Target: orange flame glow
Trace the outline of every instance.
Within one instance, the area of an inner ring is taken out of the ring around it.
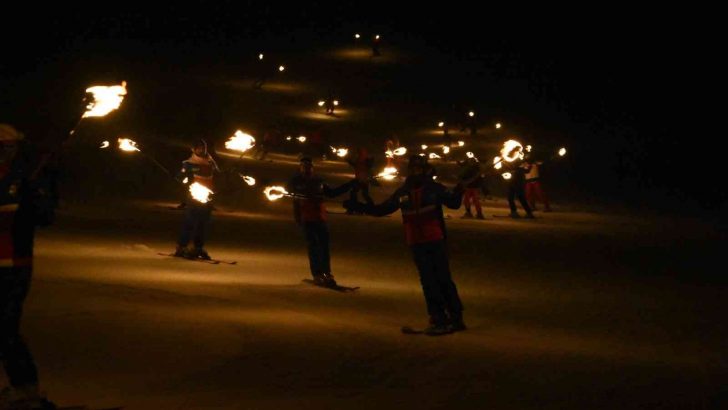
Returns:
[[[93,86],[86,89],[86,92],[93,94],[94,101],[93,101],[87,105],[86,110],[82,117],[101,117],[106,115],[112,111],[118,109],[127,93],[126,86],[126,81],[122,81],[121,85],[109,86]]]

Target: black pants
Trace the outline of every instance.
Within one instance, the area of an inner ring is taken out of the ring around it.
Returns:
[[[358,193],[361,192],[363,198],[367,204],[372,205],[373,201],[369,193],[369,183],[356,182],[353,186],[350,192],[350,199],[352,203],[358,202]]]
[[[188,203],[185,212],[185,217],[178,241],[178,245],[185,248],[192,239],[195,248],[203,248],[208,224],[211,216],[211,206],[200,206]]]
[[[303,228],[308,248],[308,253],[311,275],[315,276],[326,273],[331,273],[330,263],[329,242],[329,234],[326,222],[303,222]]]
[[[515,198],[519,198],[518,199],[526,213],[530,214],[532,211],[526,199],[525,192],[525,184],[510,184],[508,188],[508,201],[510,209],[512,213],[516,213],[517,211],[515,202]]]
[[[37,370],[32,356],[26,344],[19,333],[23,303],[29,290],[32,270],[30,267],[14,267],[10,268],[2,267],[0,271],[0,357],[11,386],[18,387],[38,384]]]
[[[419,244],[411,245],[414,261],[417,267],[427,306],[428,314],[435,323],[444,323],[448,317],[452,318],[461,316],[463,308],[456,286],[451,277],[445,240],[440,240]]]

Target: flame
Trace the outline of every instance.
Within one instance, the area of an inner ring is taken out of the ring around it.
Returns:
[[[377,40],[381,39],[380,38],[380,35],[376,35],[375,38]]]
[[[442,150],[444,154],[448,154],[450,151],[450,147],[446,146],[445,147],[444,145]]]
[[[523,147],[520,142],[511,139],[505,142],[500,150],[501,156],[504,160],[508,162],[512,162],[518,159],[523,159],[524,156],[523,151]]]
[[[108,148],[110,146],[110,142],[108,141],[103,141],[100,147],[102,149]]]
[[[263,60],[264,56],[263,53],[260,53],[258,56],[259,60]]]
[[[357,39],[359,39],[361,37],[360,34],[357,33],[353,36]]]
[[[136,142],[130,139],[126,138],[119,138],[118,141],[118,148],[123,151],[130,152],[136,151],[140,151],[140,150],[137,146]]]
[[[394,155],[392,150],[386,150],[385,152],[385,156],[388,158],[393,158],[393,154]]]
[[[307,138],[304,136],[298,136],[300,137],[296,138],[299,142],[303,143],[305,142]]]
[[[430,159],[437,159],[441,158],[440,156],[435,153],[430,153],[429,156]]]
[[[292,140],[292,137],[291,136],[287,136],[286,139],[288,141]]]
[[[422,146],[421,144],[421,149],[424,150],[425,150],[429,147],[428,146],[423,144]]]
[[[210,195],[214,193],[209,189],[203,185],[197,182],[193,182],[189,187],[189,191],[193,199],[203,204],[207,203],[211,200]]]
[[[269,201],[274,201],[279,199],[289,194],[284,187],[280,186],[267,186],[264,190],[265,195]]]
[[[466,155],[469,158],[475,158],[475,156],[473,152],[467,152]]]
[[[225,143],[225,147],[230,150],[238,151],[244,153],[255,145],[255,138],[248,134],[241,131],[242,130],[237,130],[233,136],[228,139]]]
[[[496,123],[495,126],[496,129],[500,129],[502,125],[500,124],[502,123]]]
[[[112,111],[118,109],[127,93],[126,86],[126,81],[122,81],[121,85],[109,86],[93,86],[86,89],[86,92],[93,94],[94,101],[88,104],[82,117],[101,117],[106,115]]]
[[[426,154],[424,153],[420,153],[419,156],[426,157]]]
[[[525,149],[526,149],[527,152],[531,152],[532,151],[532,147],[531,145],[527,145]]]
[[[471,110],[468,114],[469,117],[474,117],[475,115],[476,114],[472,111]]]
[[[187,177],[186,176],[182,182],[183,184],[187,184],[189,182],[189,178]]]
[[[338,106],[339,105],[339,101],[338,100],[334,100],[333,102],[334,106]]]
[[[558,155],[563,157],[564,156],[565,156],[567,152],[565,147],[563,147],[559,149],[558,154]]]
[[[392,152],[392,153],[397,156],[402,156],[406,154],[407,153],[407,149],[404,147],[400,147],[396,149]]]
[[[436,175],[432,176],[433,181],[434,180],[437,180],[438,176]]]
[[[444,125],[444,121],[443,123],[442,121],[438,123],[438,127],[443,127]]]
[[[502,177],[506,180],[507,180],[511,179],[512,175],[510,172],[506,172],[502,174]]]
[[[501,169],[502,167],[503,166],[501,157],[497,156],[493,159],[494,168],[497,169]]]
[[[335,150],[337,156],[342,157],[342,158],[348,155],[348,149],[346,148],[340,148]]]
[[[280,65],[278,68],[279,72],[283,72],[285,70],[285,66],[284,65]]]
[[[459,147],[463,147],[465,144],[465,142],[463,141],[458,141],[458,145]]]
[[[396,176],[398,173],[397,169],[394,167],[385,167],[382,172],[377,175],[377,176],[382,178],[386,180],[393,180]]]
[[[256,179],[250,176],[240,174],[241,177],[247,185],[252,186],[254,186],[256,183]]]
[[[325,101],[319,101],[318,104],[319,107],[323,107],[325,103]]]

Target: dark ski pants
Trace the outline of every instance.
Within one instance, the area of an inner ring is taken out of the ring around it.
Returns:
[[[511,213],[516,213],[517,211],[515,200],[517,197],[526,214],[530,214],[532,211],[526,199],[525,192],[525,188],[523,184],[511,184],[508,188],[508,201]]]
[[[188,203],[185,212],[185,217],[178,241],[178,245],[185,248],[192,239],[195,248],[203,248],[204,245],[207,226],[211,217],[212,206],[199,206]]]
[[[451,277],[448,255],[445,240],[424,243],[411,245],[414,261],[418,269],[427,307],[428,312],[433,322],[444,323],[448,317],[453,318],[461,316],[463,308],[456,286]]]
[[[308,254],[311,273],[314,277],[321,274],[327,273],[331,273],[330,263],[329,240],[329,234],[326,222],[320,221],[315,222],[303,222],[303,229],[307,243],[308,249]]]
[[[358,193],[361,192],[363,198],[369,206],[374,203],[369,193],[369,184],[365,182],[358,182],[353,185],[353,187],[350,192],[350,199],[352,203],[358,202]]]
[[[38,384],[37,370],[32,356],[27,346],[19,332],[23,303],[29,290],[32,273],[32,267],[1,267],[0,272],[0,357],[11,386],[20,387]]]

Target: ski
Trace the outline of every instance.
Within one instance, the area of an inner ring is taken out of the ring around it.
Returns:
[[[408,326],[404,326],[401,328],[401,332],[404,334],[424,334],[425,330],[423,329],[416,329]]]
[[[338,285],[334,285],[332,286],[320,284],[316,283],[314,280],[310,279],[303,279],[303,282],[311,285],[319,287],[333,290],[344,293],[351,292],[353,292],[359,289],[361,287],[350,287]]]
[[[170,253],[163,253],[159,252],[158,255],[162,256],[173,257],[179,258],[191,261],[201,262],[211,264],[226,264],[233,265],[237,264],[237,261],[231,261],[215,259],[212,259],[190,258],[179,256],[174,255],[176,254]]]

